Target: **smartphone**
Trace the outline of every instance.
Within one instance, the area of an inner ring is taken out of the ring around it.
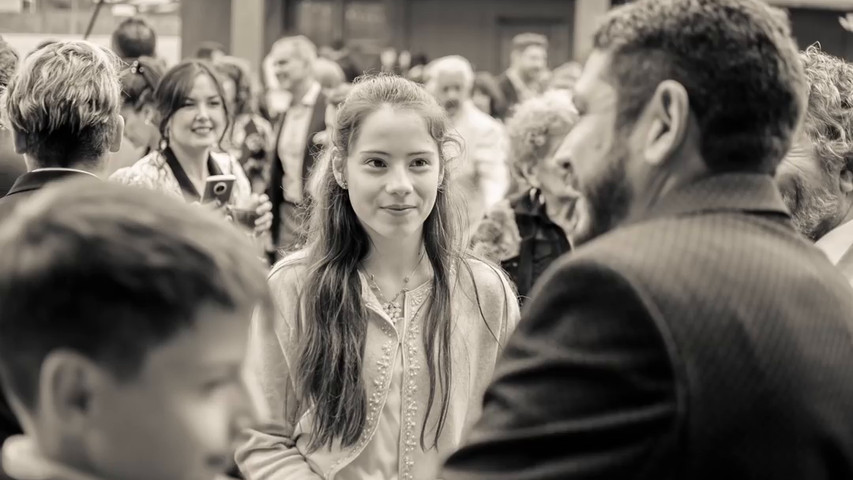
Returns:
[[[201,201],[203,203],[210,203],[218,201],[222,205],[228,204],[231,198],[233,192],[233,188],[236,178],[234,175],[212,175],[207,177],[204,190]]]

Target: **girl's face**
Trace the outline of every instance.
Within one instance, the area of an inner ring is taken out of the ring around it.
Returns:
[[[215,146],[221,137],[227,123],[224,102],[217,89],[214,81],[209,75],[201,74],[196,77],[191,90],[184,103],[172,116],[169,122],[169,142],[190,150],[207,149]]]
[[[377,235],[389,239],[401,239],[421,235],[424,222],[434,207],[443,172],[437,144],[428,131],[426,122],[422,116],[411,110],[400,110],[384,107],[364,118],[359,135],[352,145],[348,156],[344,161],[342,177],[346,180],[350,202],[363,227],[373,237]]]

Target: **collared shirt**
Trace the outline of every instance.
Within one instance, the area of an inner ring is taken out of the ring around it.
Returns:
[[[24,435],[9,437],[2,446],[3,468],[8,475],[17,480],[101,480],[96,476],[82,472],[45,457],[41,452],[33,439]]]
[[[525,83],[520,77],[516,70],[512,69],[507,69],[506,76],[515,89],[518,97],[518,103],[521,103],[528,99],[533,98],[537,95],[536,91]]]
[[[78,169],[69,168],[51,167],[45,168],[40,168],[32,170],[33,173],[37,172],[56,171],[66,171],[85,174],[99,179],[101,178],[91,172],[86,171]]]
[[[304,180],[302,174],[305,150],[309,140],[308,136],[312,114],[321,89],[320,83],[314,81],[300,101],[294,101],[285,114],[284,123],[278,140],[277,153],[282,163],[284,174],[282,184],[285,200],[294,204],[302,204],[303,196],[303,186]]]
[[[836,265],[844,255],[853,245],[853,219],[837,227],[818,240],[815,245],[825,253],[833,265]]]

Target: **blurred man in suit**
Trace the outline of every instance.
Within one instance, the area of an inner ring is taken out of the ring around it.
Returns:
[[[515,36],[512,41],[510,66],[498,79],[498,85],[507,102],[507,110],[510,114],[515,105],[535,96],[542,92],[541,78],[547,69],[547,60],[548,40],[544,35],[533,33],[524,33]]]
[[[274,118],[276,145],[272,153],[271,178],[268,194],[273,204],[273,219],[272,233],[275,246],[286,249],[294,248],[302,242],[306,195],[305,185],[314,164],[314,156],[321,148],[314,136],[325,130],[326,99],[313,73],[313,65],[317,57],[316,46],[304,36],[280,38],[273,46],[268,59],[271,81],[275,84],[273,88],[287,93],[290,102],[283,113]]]
[[[454,180],[464,200],[463,223],[466,233],[473,231],[490,208],[505,198],[509,188],[510,176],[507,158],[509,147],[508,137],[502,124],[476,107],[471,98],[475,74],[470,62],[463,57],[454,55],[440,58],[430,63],[426,70],[426,87],[446,111],[464,145],[454,164]]]
[[[585,200],[584,245],[557,263],[537,286],[486,394],[482,416],[462,448],[449,461],[443,479],[535,480],[610,479],[757,479],[816,480],[853,478],[853,291],[820,250],[797,233],[772,176],[792,142],[806,107],[806,79],[784,14],[757,0],[640,0],[611,11],[595,35],[593,51],[573,92],[580,119],[556,155],[570,160]]]
[[[26,166],[23,157],[15,151],[11,133],[7,128],[1,128],[0,133],[0,196],[5,195],[19,176],[26,172]],[[16,51],[4,40],[0,39],[0,91],[5,89],[17,69],[19,57]]]
[[[795,227],[827,255],[833,264],[838,264],[846,252],[853,250],[853,66],[843,60],[821,52],[819,47],[813,45],[801,54],[809,86],[809,101],[804,123],[791,148],[777,172],[777,177],[783,197],[792,214]],[[848,274],[848,280],[853,281],[853,274]]]

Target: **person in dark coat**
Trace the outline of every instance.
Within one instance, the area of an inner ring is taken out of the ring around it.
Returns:
[[[795,231],[773,175],[793,140],[806,107],[807,83],[785,14],[757,0],[640,0],[611,11],[594,36],[594,47],[573,96],[580,118],[556,155],[569,160],[582,193],[582,215],[575,238],[580,247],[554,264],[538,283],[485,396],[482,416],[440,477],[446,480],[743,479],[830,480],[853,477],[853,290],[822,252]]]
[[[506,270],[515,285],[521,302],[526,301],[534,283],[555,260],[572,249],[569,236],[573,233],[576,217],[574,213],[578,194],[566,162],[555,154],[577,119],[570,97],[566,92],[553,91],[520,104],[515,114],[507,123],[507,131],[510,141],[511,168],[517,186],[514,193],[491,209],[475,230],[472,240],[473,251],[499,264]]]
[[[327,100],[311,69],[317,57],[315,45],[304,36],[284,37],[275,43],[269,56],[270,79],[280,91],[285,91],[290,98],[287,108],[273,119],[275,147],[271,153],[271,171],[268,195],[273,205],[273,218],[272,235],[274,245],[282,250],[297,248],[304,241],[306,204],[309,199],[306,184],[310,173],[314,166],[315,156],[322,148],[318,134],[326,130],[326,114]]]

